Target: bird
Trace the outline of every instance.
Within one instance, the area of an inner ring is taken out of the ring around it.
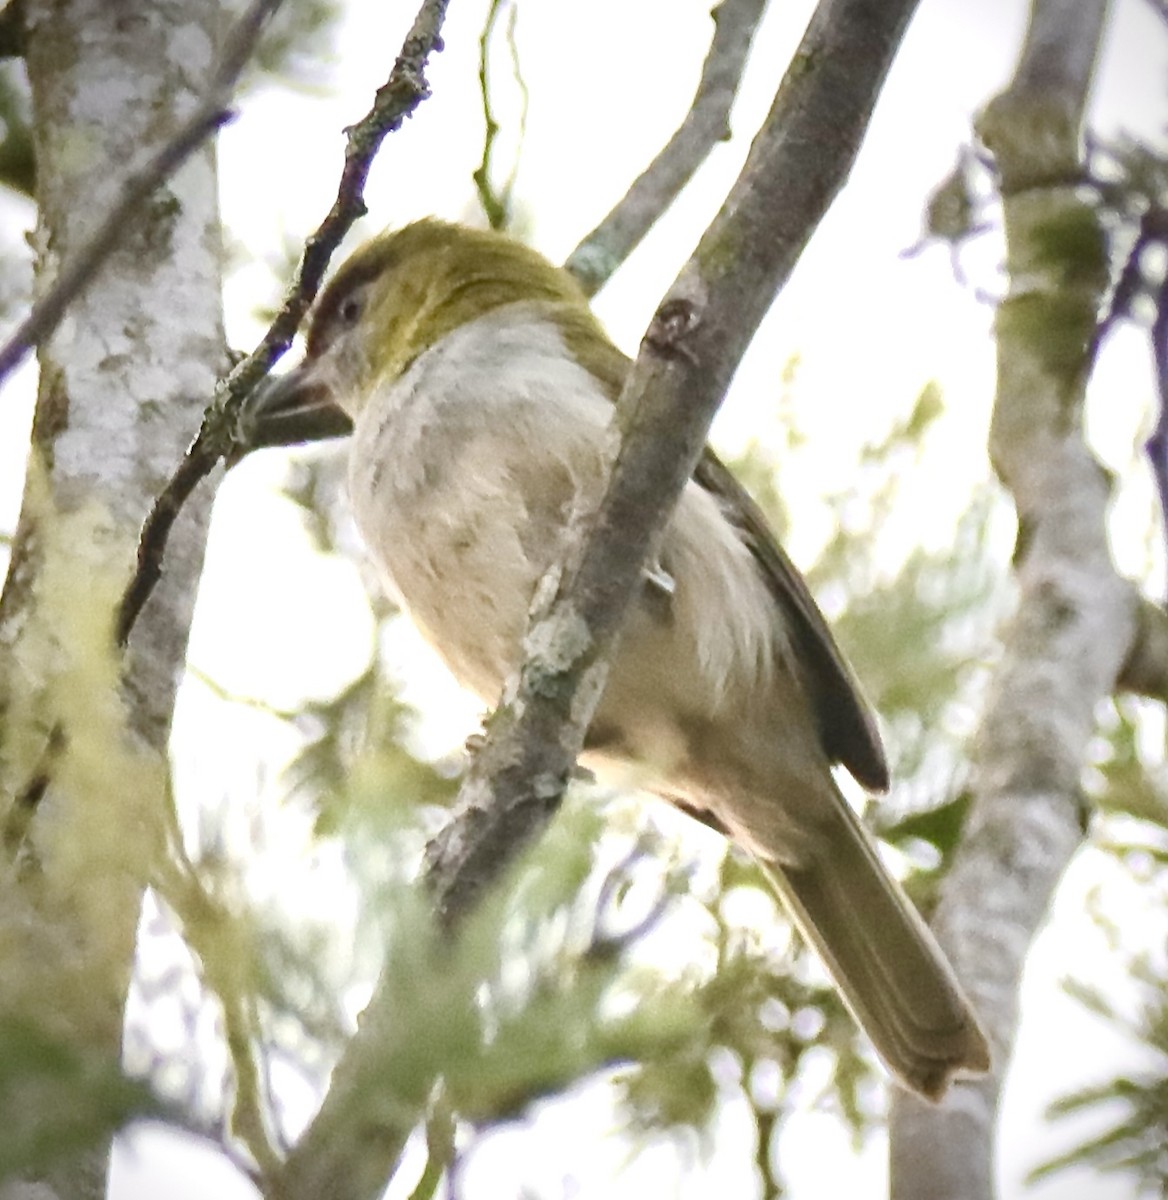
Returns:
[[[487,704],[497,703],[506,678],[521,665],[523,637],[535,586],[558,557],[572,517],[596,502],[605,482],[610,419],[632,363],[609,338],[572,275],[508,234],[427,218],[368,240],[339,267],[312,311],[302,363],[261,389],[246,416],[251,446],[282,444],[350,433],[347,483],[354,520],[387,589],[458,681]],[[807,586],[749,495],[709,448],[688,481],[624,623],[581,758],[586,769],[622,773],[744,848],[761,866],[797,928],[820,957],[847,1007],[898,1084],[926,1098],[940,1099],[953,1078],[989,1069],[988,1045],[971,1004],[926,923],[882,862],[874,841],[832,776],[837,763],[871,791],[889,787],[889,771],[876,721]]]

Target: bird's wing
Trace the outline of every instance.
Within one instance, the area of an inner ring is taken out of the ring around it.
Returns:
[[[696,482],[719,499],[726,517],[740,529],[743,538],[760,565],[769,586],[788,623],[792,648],[814,711],[821,742],[831,762],[841,762],[864,787],[883,791],[889,786],[889,770],[873,714],[861,694],[860,687],[804,581],[776,539],[759,507],[730,471],[707,446],[694,473]]]
[[[789,625],[792,646],[814,711],[821,743],[830,761],[842,763],[863,786],[883,792],[889,785],[889,771],[876,723],[854,675],[801,576],[779,544],[756,502],[708,446],[693,474],[696,482],[720,500],[725,515],[738,529],[759,564],[774,597]],[[589,367],[613,402],[617,401],[632,362],[608,340],[589,313],[587,331],[591,334]],[[569,348],[573,346],[573,323],[582,319],[574,308],[560,314]]]

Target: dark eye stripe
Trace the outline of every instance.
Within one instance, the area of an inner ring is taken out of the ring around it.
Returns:
[[[314,357],[324,352],[335,337],[339,327],[343,324],[341,311],[346,301],[392,266],[398,255],[392,246],[385,243],[374,243],[343,265],[319,298],[307,336],[307,356]]]

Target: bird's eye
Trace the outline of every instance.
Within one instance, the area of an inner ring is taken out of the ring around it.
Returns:
[[[343,302],[339,310],[339,316],[343,324],[348,325],[352,325],[356,323],[360,316],[362,311],[362,304],[360,300],[354,297],[350,297]]]

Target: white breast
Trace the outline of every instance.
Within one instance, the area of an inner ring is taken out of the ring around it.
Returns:
[[[524,305],[507,306],[470,323],[421,355],[403,376],[373,398],[357,419],[350,459],[350,491],[357,523],[389,586],[462,683],[492,702],[513,665],[535,583],[555,554],[573,505],[597,487],[610,405],[590,375],[571,358],[556,327]]]
[[[374,397],[357,419],[350,461],[350,488],[358,527],[398,599],[462,684],[493,704],[507,675],[518,665],[519,647],[535,585],[555,557],[574,507],[594,500],[601,478],[611,404],[588,373],[572,359],[556,326],[523,303],[498,310],[462,328],[422,354],[403,376]],[[712,497],[690,483],[663,542],[662,559],[677,588],[663,616],[660,603],[640,604],[630,616],[601,712],[636,713],[654,742],[664,739],[663,722],[650,719],[659,707],[664,721],[687,709],[698,715],[717,709],[730,689],[745,699],[768,679],[783,639],[772,598],[751,554]]]

